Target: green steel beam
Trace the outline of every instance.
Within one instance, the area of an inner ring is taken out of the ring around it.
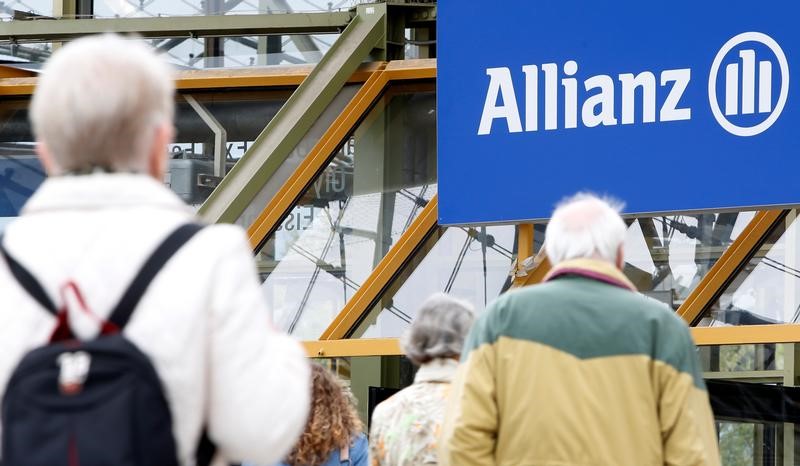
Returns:
[[[201,207],[199,213],[205,221],[234,223],[260,190],[299,142],[314,122],[342,88],[348,78],[376,47],[382,49],[386,31],[386,4],[364,4],[357,7],[355,16],[327,53],[264,129],[250,148]],[[372,58],[383,59],[379,53]]]
[[[229,36],[245,36],[275,34],[337,33],[350,23],[352,16],[350,12],[335,12],[235,15],[129,18],[67,19],[44,19],[17,21],[8,21],[0,23],[0,42],[53,41],[65,40],[85,35],[108,32],[127,33],[134,34],[146,38]]]

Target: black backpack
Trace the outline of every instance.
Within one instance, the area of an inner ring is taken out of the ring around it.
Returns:
[[[146,261],[113,311],[96,340],[80,341],[74,338],[67,322],[65,310],[60,312],[35,278],[8,254],[0,242],[0,249],[13,275],[34,299],[59,319],[50,343],[27,353],[13,372],[2,401],[2,466],[178,466],[178,456],[172,430],[172,419],[159,377],[148,357],[122,335],[122,331],[151,281],[176,251],[202,228],[196,224],[186,224],[171,233]]]

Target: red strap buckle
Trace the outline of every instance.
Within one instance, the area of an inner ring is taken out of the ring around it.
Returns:
[[[97,322],[100,327],[100,335],[111,335],[119,333],[119,328],[111,322],[98,318],[89,308],[78,286],[74,281],[70,280],[65,283],[61,288],[62,305],[57,315],[57,324],[50,338],[50,342],[58,342],[70,340],[74,340],[75,337],[69,325],[68,314],[68,306],[67,291],[71,291],[77,302],[80,311],[84,313]]]

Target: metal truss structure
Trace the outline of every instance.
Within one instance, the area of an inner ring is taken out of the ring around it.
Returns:
[[[254,251],[258,251],[352,131],[391,84],[436,79],[435,59],[409,60],[402,53],[408,43],[406,28],[417,29],[415,37],[427,56],[435,56],[435,8],[429,4],[390,3],[362,4],[351,10],[276,14],[226,15],[219,17],[152,18],[76,19],[29,19],[0,23],[0,39],[9,47],[21,47],[32,41],[55,42],[107,28],[123,32],[135,30],[144,37],[157,38],[167,51],[180,41],[222,36],[310,35],[325,32],[340,33],[315,66],[250,68],[215,70],[187,70],[179,72],[178,89],[189,90],[296,87],[293,94],[239,162],[231,169],[199,212],[209,221],[234,222],[262,187],[347,82],[361,85],[304,159],[267,203],[247,231]],[[355,328],[436,229],[437,198],[428,202],[316,341],[305,343],[310,355],[327,357],[401,354],[396,339],[348,339]],[[787,210],[759,211],[741,233],[724,249],[679,307],[676,313],[694,326],[736,276],[762,248],[767,237],[788,214]],[[693,336],[700,346],[800,342],[800,324],[774,324],[725,327],[692,327]],[[550,268],[548,261],[534,258],[534,226],[520,225],[517,237],[517,262],[512,271],[515,287],[539,282]],[[714,219],[698,218],[695,226],[665,218],[642,221],[642,229],[685,230],[709,247],[730,236],[731,221],[722,214]],[[35,73],[0,67],[0,96],[29,96],[35,85]],[[259,47],[258,41],[244,44],[254,50]],[[664,258],[653,258],[655,265],[664,264]],[[654,249],[669,247],[665,240]],[[523,267],[525,260],[534,266]]]

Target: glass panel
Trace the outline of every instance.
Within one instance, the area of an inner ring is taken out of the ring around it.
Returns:
[[[0,20],[9,20],[15,17],[15,12],[46,16],[52,16],[54,0],[5,0],[0,3]]]
[[[315,35],[289,35],[281,36],[197,38],[182,37],[144,40],[163,56],[165,60],[180,69],[197,69],[234,68],[275,65],[317,64],[338,38],[338,34],[317,34]],[[21,44],[0,44],[0,58],[11,62],[40,64],[47,60],[53,52],[53,42],[32,43],[26,42]],[[36,65],[25,68],[37,69]]]
[[[674,309],[678,308],[689,294],[754,216],[754,212],[710,213],[691,215],[648,217],[637,218],[630,224],[625,244],[625,272],[641,292],[666,303]]]
[[[169,147],[171,157],[169,174],[165,182],[189,204],[198,207],[210,194],[218,180],[198,178],[202,176],[214,177],[215,138],[212,130],[183,96],[179,94],[176,104],[176,132],[175,143]],[[238,91],[195,93],[189,95],[204,109],[211,114],[226,131],[227,142],[224,155],[227,173],[242,156],[286,101],[291,94],[291,90],[283,91]]]
[[[627,219],[628,227],[625,243],[625,267],[624,272],[641,293],[666,303],[676,310],[756,214],[752,211],[716,213],[711,212],[689,215],[643,217]],[[536,224],[535,245],[537,250],[544,238],[545,224]]]
[[[349,8],[353,4],[352,0],[325,1],[317,0],[236,0],[229,1],[219,0],[185,0],[181,1],[171,0],[93,0],[93,9],[95,17],[139,17],[162,16],[193,16],[231,14],[282,13],[331,11]],[[52,12],[52,0],[18,0],[6,3],[23,4],[42,4],[46,1],[51,3]]]
[[[792,209],[786,217],[769,235],[755,254],[727,287],[717,301],[702,315],[699,326],[748,325],[754,324],[797,323],[800,319],[800,251],[798,237],[797,211]]]
[[[488,226],[490,227],[467,228],[454,227],[437,229],[423,244],[389,287],[354,331],[351,338],[368,338],[399,337],[411,322],[423,301],[433,293],[442,292],[470,301],[479,312],[510,285],[509,274],[512,262],[516,256],[516,235],[514,226]]]
[[[286,182],[314,147],[359,89],[361,84],[345,85],[298,143],[255,196],[235,223],[246,229],[256,220],[264,208]]]
[[[46,176],[34,152],[35,145],[28,118],[28,99],[0,101],[0,230],[17,215],[24,204],[42,182]]]
[[[800,445],[796,423],[799,418],[796,407],[800,399],[800,388],[796,387],[800,344],[760,344],[756,345],[728,345],[699,347],[699,352],[710,399],[717,423],[718,436],[723,465],[767,465],[771,466],[800,465]]]
[[[741,376],[742,372],[773,371],[783,371],[785,361],[784,352],[787,345],[781,344],[750,344],[743,345],[700,346],[698,350],[701,366],[707,378],[712,377],[728,378]]]
[[[16,215],[21,207],[43,180],[45,175],[34,153],[34,141],[28,117],[29,99],[3,100],[0,104],[0,212],[0,227]],[[218,180],[214,180],[214,133],[183,97],[179,94],[176,104],[175,126],[177,130],[174,143],[168,147],[170,160],[165,183],[187,203],[197,207],[207,198]],[[238,91],[195,93],[190,95],[218,121],[227,132],[227,144],[225,150],[226,174],[241,157],[289,97],[292,89],[276,91]]]
[[[258,254],[257,259],[264,282],[263,289],[273,311],[276,324],[299,338],[317,339],[349,299],[436,192],[436,163],[435,95],[432,83],[394,86],[388,90],[301,197],[299,201]]]
[[[316,35],[291,35],[279,36],[207,38],[208,39],[184,38],[156,39],[147,41],[165,56],[166,60],[181,68],[205,69],[214,68],[230,68],[275,65],[317,64],[339,36],[336,34],[318,34]]]
[[[720,451],[723,466],[782,466],[798,464],[795,457],[784,458],[784,426],[791,426],[793,424],[773,423],[734,422],[721,421],[717,423]]]
[[[152,45],[163,51],[171,62],[182,67],[201,68],[237,67],[285,64],[318,63],[337,38],[339,34],[318,34],[314,35],[296,35],[249,37],[205,38],[181,38],[159,39],[151,41]],[[352,0],[327,1],[311,0],[179,0],[94,0],[93,5],[94,16],[98,18],[133,17],[233,15],[252,14],[282,14],[286,13],[334,11],[351,8]]]

